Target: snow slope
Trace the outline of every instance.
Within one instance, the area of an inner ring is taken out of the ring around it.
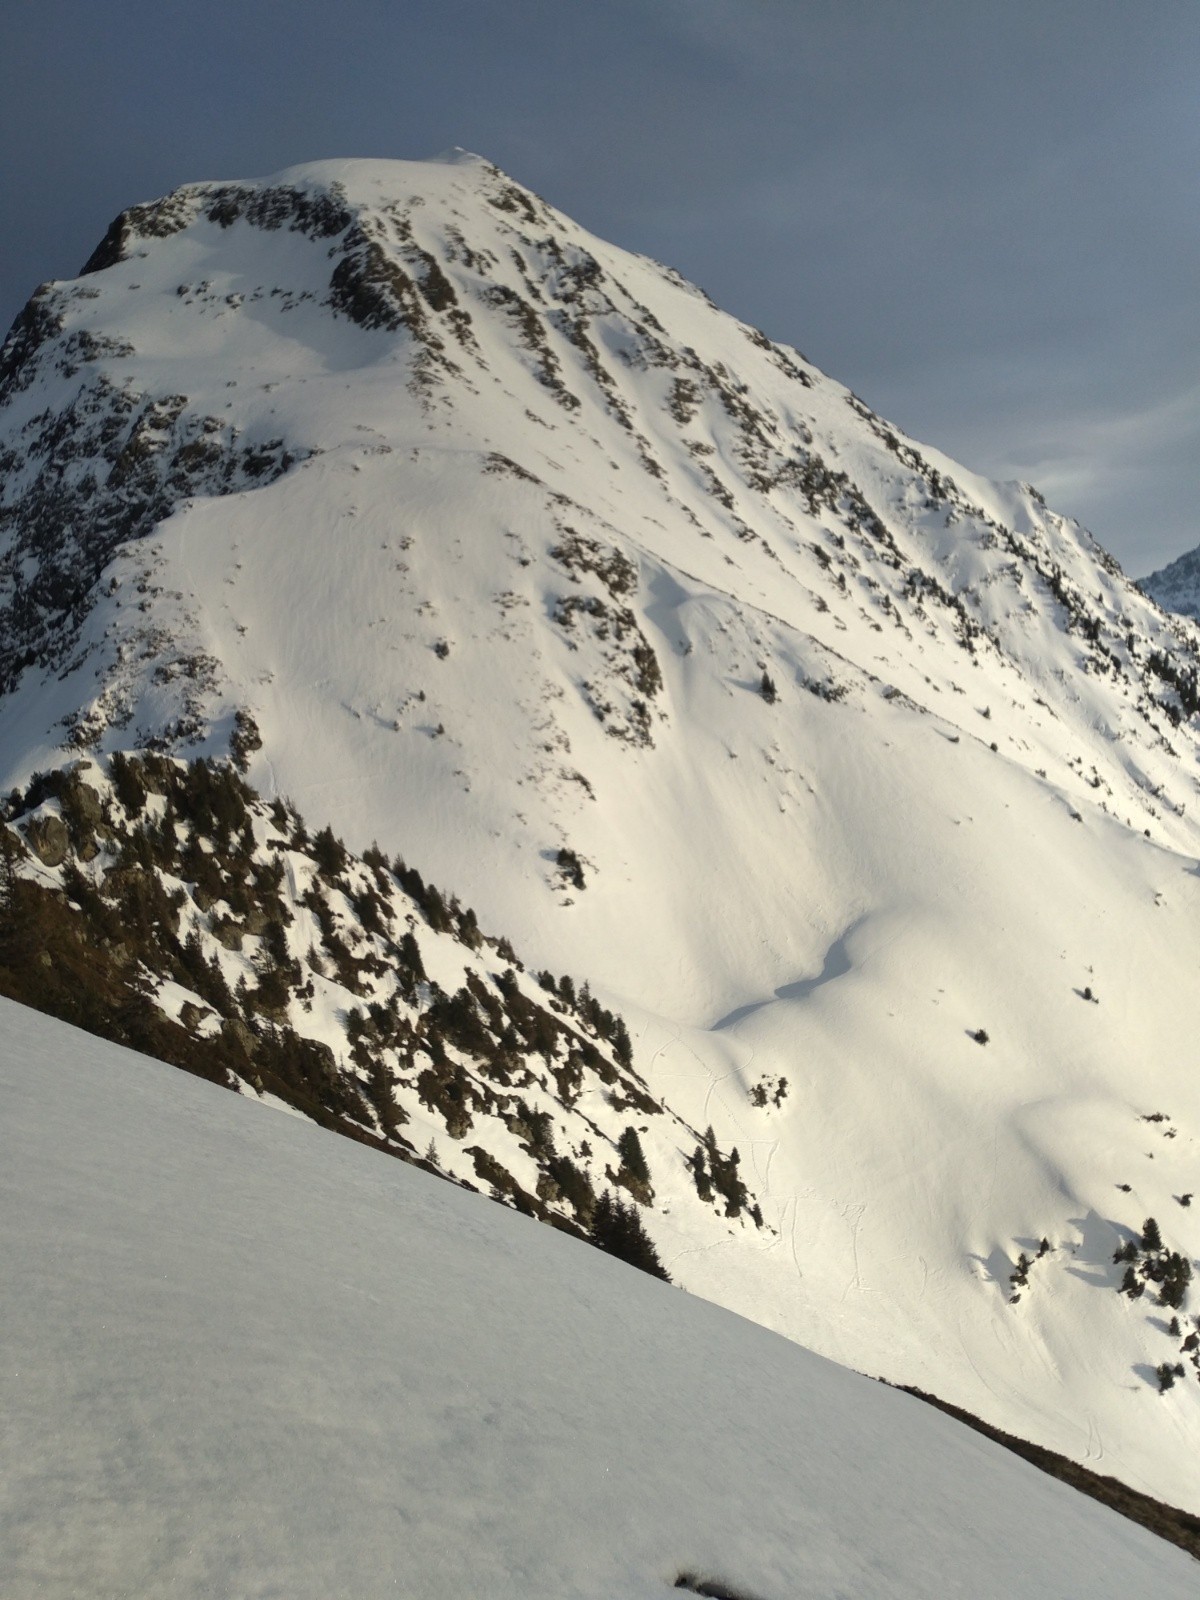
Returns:
[[[239,710],[258,727],[251,778],[361,849],[373,838],[459,894],[533,966],[575,974],[630,1022],[638,1070],[687,1122],[739,1147],[769,1229],[695,1227],[683,1147],[657,1151],[652,1233],[677,1282],[843,1362],[927,1389],[1174,1503],[1200,1508],[1198,1372],[1160,1397],[1155,1369],[1186,1357],[1167,1308],[1121,1296],[1114,1254],[1154,1215],[1169,1249],[1197,1257],[1200,1117],[1191,998],[1200,954],[1194,628],[1159,611],[1079,527],[1048,510],[1029,486],[992,484],[904,437],[798,355],[725,316],[668,270],[597,241],[476,157],[429,163],[323,162],[256,183],[195,185],[119,219],[80,279],[35,296],[0,357],[0,669],[0,781],[12,784],[82,748],[224,751]],[[1047,1243],[1015,1300],[1013,1272]],[[578,858],[584,888],[563,877],[562,850]]]
[[[0,1328],[6,1443],[0,1470],[7,1596],[19,1600],[142,1594],[325,1597],[331,1595],[570,1600],[666,1596],[681,1574],[722,1582],[741,1596],[927,1600],[927,1596],[1181,1597],[1195,1590],[1192,1560],[914,1400],[849,1373],[759,1328],[415,1171],[0,1000],[0,1078],[5,1136],[0,1235],[7,1308]]]

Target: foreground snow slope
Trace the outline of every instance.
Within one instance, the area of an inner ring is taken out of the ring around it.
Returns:
[[[531,964],[583,980],[630,1023],[638,1069],[681,1118],[738,1149],[768,1228],[694,1226],[684,1143],[664,1138],[652,1154],[658,1211],[646,1220],[677,1282],[843,1361],[927,1389],[1173,1503],[1200,1509],[1200,1382],[1184,1346],[1196,1308],[1123,1298],[1114,1254],[1154,1215],[1171,1252],[1200,1256],[1200,1099],[1193,998],[1200,953],[1194,627],[1163,615],[1095,544],[1026,486],[992,484],[905,438],[799,356],[724,315],[670,271],[598,241],[475,157],[431,163],[323,162],[256,183],[195,185],[121,218],[77,282],[49,286],[33,300],[0,360],[0,768],[4,786],[83,748],[224,752],[240,711],[262,736],[249,772],[263,795],[290,794],[314,830],[329,821],[359,850],[373,837],[470,905]],[[1160,1397],[1156,1368],[1179,1361],[1187,1379]],[[1047,1242],[1015,1302],[1012,1274]]]
[[[651,1600],[686,1572],[762,1600],[1054,1596],[1058,1600],[1194,1593],[1193,1561],[937,1413],[474,1196],[0,1000],[0,1090],[4,1136],[0,1245],[5,1291],[0,1370],[7,1438],[0,1469],[9,1600],[82,1600],[125,1593],[327,1600],[332,1595],[561,1600]]]

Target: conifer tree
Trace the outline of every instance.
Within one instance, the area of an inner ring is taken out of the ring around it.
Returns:
[[[626,1205],[614,1196],[610,1190],[605,1190],[596,1203],[591,1229],[593,1242],[601,1249],[666,1282],[671,1280],[643,1226],[634,1205]]]
[[[650,1173],[637,1130],[630,1124],[624,1129],[617,1142],[617,1147],[624,1169],[638,1182],[649,1187],[650,1181]]]

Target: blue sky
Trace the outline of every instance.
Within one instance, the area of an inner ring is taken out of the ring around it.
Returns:
[[[118,209],[194,179],[256,176],[305,159],[354,155],[417,158],[457,144],[478,150],[596,232],[675,265],[728,309],[792,344],[916,436],[995,476],[1031,478],[1057,507],[1080,517],[1135,575],[1200,543],[1194,500],[1200,448],[1200,195],[1200,7],[1195,0],[808,0],[342,0],[338,7],[301,0],[108,0],[8,0],[0,75],[0,318],[9,321],[39,280],[73,275]]]

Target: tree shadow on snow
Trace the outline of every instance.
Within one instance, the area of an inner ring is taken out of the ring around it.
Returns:
[[[1074,1259],[1067,1269],[1070,1274],[1095,1287],[1111,1287],[1114,1282],[1115,1267],[1112,1259],[1116,1247],[1134,1236],[1131,1230],[1122,1227],[1094,1211],[1089,1211],[1085,1217],[1069,1219],[1069,1225],[1079,1230],[1080,1238],[1073,1251]]]
[[[674,1588],[711,1600],[755,1600],[744,1591],[737,1590],[720,1580],[682,1572],[675,1580]]]
[[[1015,1267],[1015,1261],[1002,1246],[996,1245],[986,1257],[978,1253],[970,1253],[968,1258],[978,1263],[985,1269],[989,1281],[1008,1288]]]

